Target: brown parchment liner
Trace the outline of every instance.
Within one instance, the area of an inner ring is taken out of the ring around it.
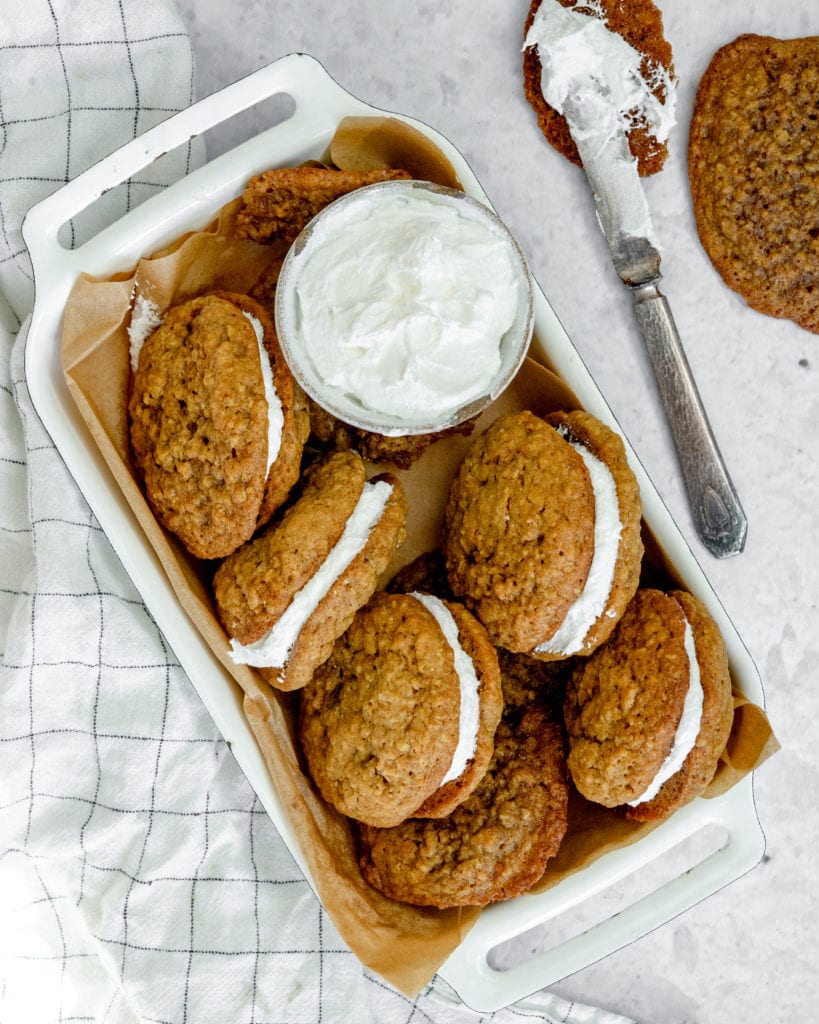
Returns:
[[[215,615],[209,587],[212,567],[198,562],[155,522],[130,461],[126,402],[130,377],[127,330],[134,290],[147,296],[164,312],[171,305],[213,288],[247,292],[266,268],[282,259],[283,249],[231,238],[231,225],[238,203],[227,204],[207,229],[185,235],[164,250],[140,261],[133,271],[102,280],[82,275],[71,293],[65,311],[61,356],[69,389],[112,474],[162,564],[182,606],[218,659],[243,690],[245,711],[321,899],[341,935],[362,962],[410,997],[418,992],[459,943],[478,916],[478,909],[440,911],[408,906],[387,899],[364,882],[358,868],[355,836],[347,820],[320,799],[303,771],[293,736],[295,697],[274,692],[250,667],[234,665],[227,655],[228,641]],[[403,167],[414,176],[457,187],[454,169],[427,137],[392,118],[349,118],[342,121],[323,162],[348,170],[367,170],[384,166]],[[448,482],[471,441],[458,435],[432,446],[409,471],[399,472],[409,499],[408,537],[385,577],[420,553],[436,546]],[[654,825],[627,822],[619,813],[590,804],[573,794],[567,839],[537,888],[545,889],[611,850],[635,842]],[[737,693],[734,730],[708,795],[720,794],[762,762],[778,746],[764,712]],[[527,407],[540,414],[581,405],[552,371],[527,360],[511,387],[479,420],[478,431],[503,412]],[[655,581],[681,584],[647,531],[648,560]]]

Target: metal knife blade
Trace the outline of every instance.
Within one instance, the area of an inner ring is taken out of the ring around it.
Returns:
[[[742,552],[747,534],[747,520],[711,429],[667,300],[659,290],[661,260],[636,162],[630,153],[625,132],[589,133],[575,140],[593,195],[599,222],[607,241],[616,272],[632,292],[637,321],[645,342],[678,457],[695,527],[707,549],[718,558]]]

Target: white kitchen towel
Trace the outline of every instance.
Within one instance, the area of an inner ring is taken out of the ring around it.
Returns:
[[[360,967],[314,897],[125,573],[36,415],[28,395],[23,356],[34,281],[19,227],[26,209],[111,150],[192,101],[194,86],[190,42],[170,0],[0,0],[0,557],[0,1021],[5,1024],[43,1024],[54,1021],[316,1024],[347,1021],[452,1024],[479,1020],[622,1024],[624,1019],[544,993],[492,1015],[467,1011],[438,979],[411,1001]],[[201,143],[170,154],[65,229],[65,243],[74,245],[203,159]]]

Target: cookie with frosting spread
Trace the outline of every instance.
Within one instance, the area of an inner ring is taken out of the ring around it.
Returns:
[[[437,817],[448,814],[474,790],[485,773],[492,755],[494,732],[503,710],[497,656],[480,624],[462,606],[427,595],[378,593],[362,608],[302,692],[299,733],[310,773],[323,797],[346,816],[379,827],[393,826],[414,813]]]
[[[522,894],[540,879],[550,859],[557,853],[566,831],[568,792],[563,739],[560,726],[540,708],[528,708],[518,720],[502,720],[495,734],[493,757],[488,770],[474,792],[447,817],[439,819],[412,818],[392,828],[362,827],[360,865],[365,880],[385,895],[410,904],[435,907],[482,906]]]
[[[618,34],[642,56],[641,73],[653,85],[652,90],[661,102],[666,99],[667,80],[673,80],[673,58],[671,46],[665,38],[661,12],[651,0],[553,0],[532,0],[524,28],[524,38],[528,34],[541,3],[559,3],[568,8],[576,7],[581,14],[601,18],[612,32]],[[536,113],[539,127],[550,144],[572,162],[581,166],[581,159],[564,116],[546,102],[541,84],[542,65],[536,46],[526,46],[523,51],[524,94]],[[648,127],[637,124],[627,132],[630,150],[637,161],[640,176],[648,176],[662,169],[668,153],[666,142],[658,140]],[[660,68],[665,74],[656,74]]]
[[[819,332],[819,191],[815,170],[819,153],[819,124],[814,113],[818,83],[819,36],[785,40],[746,33],[717,50],[699,82],[689,132],[688,164],[691,193],[699,236],[706,253],[725,283],[758,311],[771,316],[790,319],[811,332]]]
[[[299,476],[302,451],[309,427],[306,406],[279,350],[273,323],[263,307],[247,296],[214,292],[174,306],[140,347],[129,400],[130,434],[135,462],[144,482],[147,499],[158,519],[199,559],[222,558],[236,549],[283,503]]]
[[[214,577],[213,586],[218,615],[230,639],[230,654],[235,662],[255,666],[270,684],[282,690],[298,689],[308,681],[314,670],[329,654],[336,639],[344,632],[358,609],[368,601],[405,534],[407,501],[399,481],[388,473],[367,480],[363,460],[354,452],[337,452],[313,464],[307,470],[297,499],[262,533],[223,561]]]
[[[641,506],[639,489],[619,436],[585,412],[557,413],[545,420],[528,411],[501,416],[472,445],[452,481],[445,510],[443,550],[451,589],[481,619],[496,646],[545,660],[557,660],[578,654],[587,655],[608,637],[637,587],[643,550],[640,534]]]
[[[609,641],[576,667],[568,687],[564,708],[569,744],[568,766],[577,789],[589,800],[610,807],[626,806],[629,819],[645,821],[660,820],[704,791],[713,776],[729,736],[733,718],[732,692],[726,650],[719,629],[702,602],[686,592],[641,589],[634,597]]]

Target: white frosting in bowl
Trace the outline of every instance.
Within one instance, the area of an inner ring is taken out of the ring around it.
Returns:
[[[277,331],[284,356],[302,387],[322,406],[344,422],[389,435],[421,433],[441,429],[474,415],[507,385],[523,358],[532,330],[531,283],[522,254],[506,228],[487,207],[464,194],[423,182],[396,180],[359,189],[334,202],[313,219],[288,253],[277,287],[276,308]]]

